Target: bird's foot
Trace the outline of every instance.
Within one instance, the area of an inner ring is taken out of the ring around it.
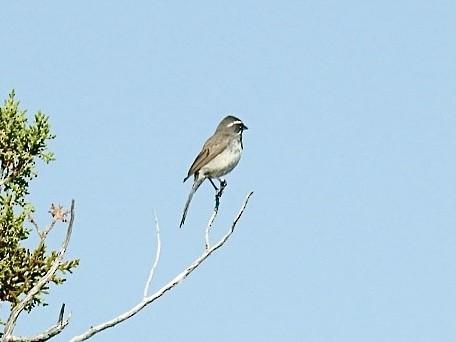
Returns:
[[[222,195],[224,190],[227,185],[227,183],[224,179],[220,179],[219,181],[220,183],[220,188],[216,190],[216,197],[220,198]]]

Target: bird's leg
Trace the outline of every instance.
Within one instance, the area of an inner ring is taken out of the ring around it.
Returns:
[[[219,190],[215,184],[214,183],[212,179],[213,178],[208,178],[214,188],[217,193]]]

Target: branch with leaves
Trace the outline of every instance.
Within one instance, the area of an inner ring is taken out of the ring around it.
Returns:
[[[18,318],[20,314],[31,302],[55,276],[60,267],[62,267],[62,261],[70,241],[74,220],[74,199],[71,204],[70,217],[65,238],[60,249],[52,263],[51,267],[48,271],[30,290],[26,295],[12,310],[6,323],[2,340],[6,342],[13,341],[45,341],[58,334],[68,325],[70,317],[66,319],[63,318],[64,312],[64,304],[62,307],[57,324],[54,325],[39,335],[32,337],[20,337],[12,336],[12,334]],[[50,209],[53,214],[53,219],[51,226],[55,225],[56,220],[65,221],[68,213],[61,210],[62,206],[58,206],[59,210],[57,211]],[[40,237],[49,232],[49,228],[42,231],[37,228]],[[56,208],[54,204],[52,208]]]
[[[24,310],[28,312],[40,305],[46,305],[44,295],[48,293],[49,283],[62,284],[65,280],[61,275],[72,270],[79,264],[79,260],[63,261],[58,251],[47,252],[45,237],[58,221],[62,221],[65,215],[61,207],[51,208],[52,221],[48,228],[41,231],[31,215],[35,209],[28,200],[29,182],[37,176],[36,163],[38,159],[48,163],[54,159],[54,154],[47,149],[47,143],[56,137],[50,133],[50,126],[47,116],[40,112],[34,115],[34,121],[29,123],[25,111],[19,109],[19,102],[15,100],[15,94],[12,90],[8,98],[0,108],[0,271],[0,304],[6,304],[4,308],[9,307],[10,311],[6,323],[0,318],[0,325],[4,325],[4,331],[0,333],[0,337],[3,341],[15,339],[12,334],[18,315]],[[27,226],[27,217],[39,233],[40,239],[37,247],[31,251],[23,246],[23,241],[28,239],[31,231]]]

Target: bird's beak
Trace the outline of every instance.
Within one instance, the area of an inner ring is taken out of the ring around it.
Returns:
[[[243,130],[248,130],[248,127],[243,124],[242,127]]]

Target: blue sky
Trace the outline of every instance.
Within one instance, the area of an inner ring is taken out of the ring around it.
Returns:
[[[0,93],[3,100],[13,87],[22,106],[31,114],[40,109],[49,115],[56,139],[50,144],[58,159],[49,166],[38,165],[40,174],[31,189],[38,222],[45,225],[50,204],[76,202],[77,217],[68,256],[81,258],[81,265],[63,286],[52,287],[49,305],[21,318],[15,333],[30,336],[55,323],[62,301],[72,315],[70,326],[54,340],[63,341],[127,310],[139,301],[156,250],[152,209],[157,212],[162,231],[162,254],[153,289],[160,287],[191,263],[204,249],[204,230],[214,202],[211,184],[204,184],[195,196],[184,229],[177,229],[190,184],[181,182],[202,145],[224,115],[234,112],[250,129],[244,133],[244,155],[238,166],[227,178],[228,184],[212,239],[224,235],[248,191],[256,191],[231,240],[179,286],[126,323],[93,337],[92,341],[210,341],[456,341],[456,132],[456,8],[452,1],[432,1],[323,1],[239,2],[217,1],[134,2],[82,1],[72,4],[44,1],[36,3],[18,1],[3,4],[0,26]],[[49,241],[57,247],[63,233],[62,226]]]

